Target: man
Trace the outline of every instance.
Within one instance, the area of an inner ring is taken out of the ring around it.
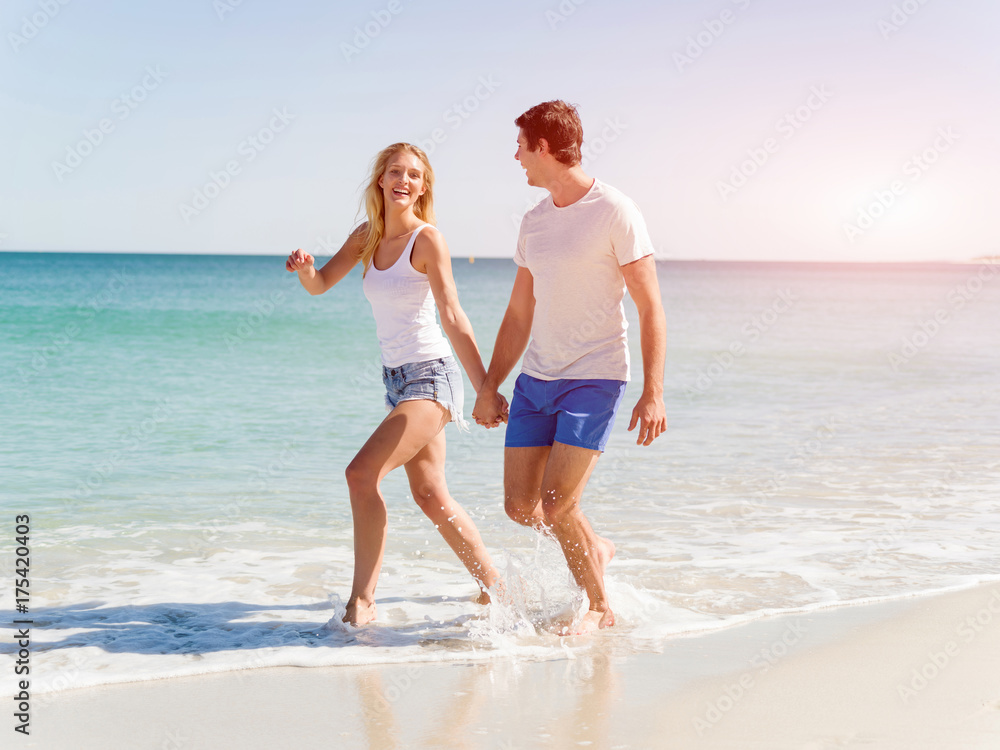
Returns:
[[[487,377],[472,413],[478,424],[493,426],[507,405],[497,391],[523,353],[525,357],[510,405],[505,443],[505,510],[512,519],[526,526],[551,530],[561,546],[573,576],[589,598],[589,609],[576,631],[582,633],[614,625],[615,618],[605,593],[604,572],[615,552],[614,543],[595,534],[580,506],[582,492],[607,442],[630,373],[623,300],[626,287],[639,312],[644,387],[628,429],[639,427],[637,444],[648,445],[666,429],[663,387],[666,329],[651,243],[638,207],[622,193],[586,175],[581,166],[582,125],[575,108],[559,100],[536,105],[515,120],[519,130],[516,158],[526,172],[528,184],[545,188],[551,195],[523,216],[515,259],[518,269],[507,310],[499,331]]]

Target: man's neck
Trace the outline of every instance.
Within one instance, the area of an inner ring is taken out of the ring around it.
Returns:
[[[581,165],[576,165],[555,173],[544,187],[549,191],[556,207],[563,208],[575,203],[585,196],[593,186],[595,180],[584,173]]]

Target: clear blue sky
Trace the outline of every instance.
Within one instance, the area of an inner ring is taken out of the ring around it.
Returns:
[[[369,2],[182,0],[176,2],[7,0],[0,11],[0,249],[284,254],[298,247],[314,250],[323,237],[338,246],[357,216],[359,188],[374,152],[393,141],[432,142],[439,224],[455,256],[513,256],[517,218],[538,196],[514,160],[516,115],[539,101],[561,97],[578,105],[586,128],[587,172],[627,192],[642,208],[661,258],[846,260],[957,260],[999,252],[995,227],[1000,121],[1000,5],[994,0],[798,0],[614,2],[608,0],[484,3],[384,0]],[[208,202],[194,202],[214,173],[225,188],[207,187]]]

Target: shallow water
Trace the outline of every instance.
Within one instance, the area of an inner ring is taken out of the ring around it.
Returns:
[[[310,298],[276,258],[112,255],[0,254],[0,503],[12,538],[15,514],[30,514],[34,687],[39,692],[118,681],[258,666],[489,659],[499,655],[553,659],[588,645],[549,635],[540,623],[581,603],[556,546],[509,521],[502,512],[502,430],[448,431],[451,493],[470,511],[498,564],[524,594],[510,607],[474,605],[476,586],[409,497],[404,476],[389,476],[383,488],[390,507],[389,545],[378,591],[379,625],[359,630],[337,624],[353,573],[351,525],[343,469],[384,414],[374,325],[355,273],[328,295]],[[625,427],[642,382],[631,382],[611,443],[592,478],[583,504],[595,527],[618,544],[607,582],[620,625],[612,637],[623,650],[657,650],[671,636],[737,624],[763,615],[957,587],[1000,577],[1000,388],[1000,283],[996,267],[949,265],[891,266],[660,262],[659,271],[669,330],[666,400],[671,429],[651,447],[636,447]],[[460,294],[487,360],[514,277],[510,261],[455,259]],[[3,580],[13,580],[13,546],[2,546]],[[637,327],[632,326],[633,373],[640,374]],[[5,596],[0,623],[13,620],[12,599]]]

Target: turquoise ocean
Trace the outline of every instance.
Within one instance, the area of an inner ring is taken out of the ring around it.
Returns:
[[[447,431],[449,489],[471,514],[516,595],[511,605],[476,606],[476,586],[413,502],[401,471],[385,480],[390,538],[377,595],[380,621],[360,630],[338,624],[352,576],[352,531],[344,468],[384,414],[377,340],[357,270],[326,295],[310,298],[277,257],[9,253],[0,253],[0,540],[0,627],[21,616],[33,619],[33,690],[40,694],[99,684],[268,666],[570,658],[588,639],[560,639],[543,628],[546,619],[583,605],[554,543],[508,521],[502,510],[503,430]],[[1000,580],[1000,266],[979,264],[806,264],[664,261],[657,264],[669,331],[666,385],[669,431],[650,447],[638,447],[625,428],[642,385],[638,331],[629,300],[633,375],[615,430],[582,502],[596,529],[618,544],[607,585],[620,626],[596,636],[624,653],[659,651],[669,638],[688,638],[772,615],[918,595]],[[487,362],[516,270],[511,260],[455,258],[454,269],[461,299]],[[13,609],[18,515],[29,516],[30,602],[24,615]],[[4,669],[3,692],[13,688],[13,670]],[[466,417],[474,399],[466,380]],[[15,654],[7,637],[0,653]]]

